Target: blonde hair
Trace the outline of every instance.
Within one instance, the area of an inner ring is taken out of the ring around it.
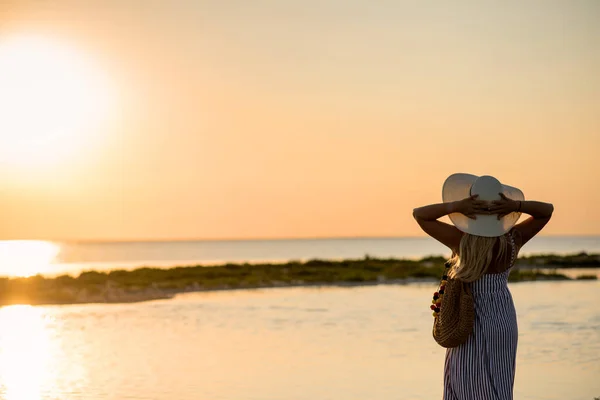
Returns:
[[[450,261],[451,267],[449,274],[450,277],[459,279],[465,282],[472,282],[478,280],[486,271],[494,259],[495,246],[498,242],[498,250],[495,258],[498,261],[502,260],[511,250],[509,240],[505,235],[498,237],[485,237],[468,234],[464,234],[460,242],[459,253],[454,255]]]

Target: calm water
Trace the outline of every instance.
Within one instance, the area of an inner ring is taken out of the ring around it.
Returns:
[[[41,272],[50,275],[65,273],[76,274],[85,269],[107,270],[121,268],[135,268],[143,265],[154,266],[168,266],[201,263],[242,262],[304,260],[315,258],[329,259],[360,258],[367,254],[377,257],[417,258],[432,255],[448,255],[447,248],[430,238],[375,238],[373,239],[338,239],[215,241],[145,242],[60,243],[28,241],[0,241],[0,275],[29,275]],[[589,253],[600,253],[600,237],[589,236],[587,237],[536,237],[522,249],[522,254],[541,253],[557,253],[561,254],[585,251]]]
[[[170,300],[126,305],[88,305],[41,307],[15,306],[0,308],[0,398],[8,400],[60,399],[249,400],[360,400],[435,399],[441,397],[444,350],[436,345],[430,334],[432,320],[428,307],[433,285],[392,285],[351,288],[307,288],[250,290],[188,294]],[[520,331],[515,399],[574,400],[591,400],[600,393],[600,318],[598,282],[538,282],[510,284],[518,313]]]

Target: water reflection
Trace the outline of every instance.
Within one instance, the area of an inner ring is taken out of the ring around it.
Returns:
[[[0,400],[150,399],[161,400],[219,399],[224,400],[286,399],[304,400],[313,399],[429,399],[440,398],[444,351],[430,338],[431,318],[426,305],[432,289],[431,284],[394,286],[388,285],[351,288],[296,288],[185,294],[170,300],[134,304],[110,305],[105,304],[44,307],[18,306],[0,308]],[[511,285],[519,320],[519,344],[515,398],[592,400],[599,393],[600,315],[597,306],[598,282],[530,282]]]
[[[51,271],[51,265],[56,258],[60,250],[60,246],[52,242],[23,240],[19,241],[0,241],[0,276],[18,276],[25,277],[45,273]]]
[[[53,372],[50,364],[52,353],[52,342],[47,325],[52,320],[39,308],[19,305],[1,308],[0,313],[0,364],[0,393],[3,399],[10,400],[31,400],[42,399],[44,388],[50,386],[53,380]]]

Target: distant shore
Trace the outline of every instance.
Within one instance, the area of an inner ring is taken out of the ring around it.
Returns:
[[[324,260],[314,260],[303,262],[248,264],[229,264],[218,266],[192,266],[168,268],[141,268],[129,271],[117,270],[108,272],[86,271],[75,277],[65,275],[53,278],[38,276],[26,278],[0,278],[0,306],[14,304],[48,305],[55,304],[116,303],[137,302],[171,298],[180,293],[204,291],[311,286],[350,286],[388,284],[403,284],[417,282],[434,282],[439,280],[444,270],[442,257],[428,257],[418,260],[367,258],[336,261]],[[600,255],[582,253],[570,255],[536,255],[519,258],[510,277],[510,282],[546,280],[570,280],[574,279],[554,271],[560,269],[600,268]],[[597,274],[593,273],[580,275],[576,279],[597,279]]]

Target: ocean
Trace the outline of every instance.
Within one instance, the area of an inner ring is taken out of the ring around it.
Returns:
[[[0,241],[0,275],[17,275],[26,276],[40,273],[50,276],[61,274],[77,274],[85,270],[99,270],[130,269],[143,266],[163,267],[204,264],[210,265],[228,262],[243,263],[253,263],[266,261],[281,262],[292,260],[361,258],[367,256],[385,258],[419,258],[432,255],[450,256],[447,248],[431,238],[421,237],[417,238],[350,238],[266,240],[229,240],[173,241],[105,242],[57,242],[35,241]],[[600,236],[538,236],[524,246],[520,254],[532,254],[547,253],[566,254],[583,252],[600,254]]]
[[[298,288],[239,290],[181,294],[173,299],[131,304],[101,304],[50,306],[12,306],[0,308],[0,400],[95,400],[99,399],[198,400],[426,400],[442,398],[444,351],[431,337],[432,316],[429,307],[434,284],[410,284],[336,288]],[[564,281],[560,282],[522,282],[509,284],[517,310],[519,333],[515,387],[515,399],[548,400],[592,400],[600,395],[600,312],[597,306],[599,289],[598,281]]]
[[[334,400],[395,399],[420,400],[442,397],[444,350],[432,340],[430,301],[435,282],[344,287],[297,287],[186,293],[170,299],[126,304],[85,304],[50,306],[17,305],[0,307],[0,338],[0,400],[77,400],[114,399],[193,400]],[[145,265],[167,266],[206,263],[323,258],[389,257],[416,258],[436,254],[448,255],[446,249],[429,238],[393,238],[385,239],[347,239],[93,243],[60,243],[36,241],[0,242],[0,258],[5,274],[27,276],[41,271],[47,274],[77,273],[90,268],[106,270]],[[556,400],[592,400],[600,394],[600,315],[598,305],[599,281],[542,281],[509,283],[516,307],[520,332],[514,398]],[[538,237],[524,248],[523,253],[600,253],[599,237]]]

